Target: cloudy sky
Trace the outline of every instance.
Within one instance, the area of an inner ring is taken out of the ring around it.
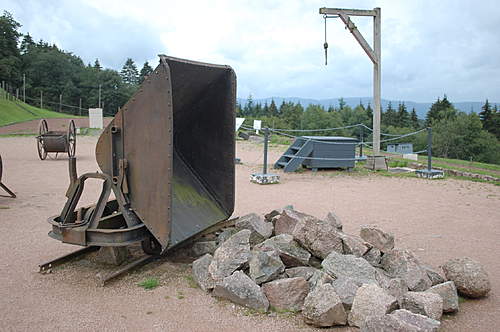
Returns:
[[[500,7],[495,0],[468,1],[460,0],[371,1],[367,0],[333,1],[303,0],[214,0],[207,1],[145,0],[71,0],[64,1],[0,0],[0,8],[9,11],[23,25],[20,31],[30,33],[36,40],[43,39],[80,56],[87,64],[98,58],[103,66],[120,70],[127,57],[132,57],[140,69],[145,60],[157,65],[156,55],[162,53],[183,58],[230,65],[234,68],[238,77],[238,96],[244,98],[251,94],[256,98],[276,96],[314,98],[355,97],[372,96],[372,63],[338,18],[328,20],[329,66],[324,66],[324,22],[317,8],[324,7],[359,8],[367,9],[382,7],[382,96],[387,99],[421,101],[432,101],[446,93],[452,101],[500,101]],[[365,37],[372,43],[372,19],[359,17],[353,19]]]

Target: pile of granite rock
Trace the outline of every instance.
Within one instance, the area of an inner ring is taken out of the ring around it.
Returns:
[[[443,313],[453,313],[459,310],[458,295],[474,298],[483,297],[491,290],[488,276],[480,264],[469,258],[452,259],[442,266],[442,272],[421,263],[411,250],[394,248],[394,236],[372,225],[361,227],[359,237],[344,233],[339,218],[332,212],[322,219],[296,211],[291,206],[273,211],[263,217],[256,214],[249,214],[238,219],[234,226],[221,230],[213,240],[196,242],[192,247],[193,254],[200,256],[192,265],[193,275],[200,288],[216,296],[253,309],[257,311],[300,312],[307,324],[320,327],[347,325],[360,327],[362,331],[437,331]]]

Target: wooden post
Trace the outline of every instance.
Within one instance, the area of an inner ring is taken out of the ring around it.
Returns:
[[[40,109],[43,109],[43,91],[40,91]]]

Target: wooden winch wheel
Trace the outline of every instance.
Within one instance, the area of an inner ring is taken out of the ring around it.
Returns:
[[[39,128],[37,140],[37,149],[39,157],[41,160],[45,160],[47,156],[47,152],[44,145],[43,137],[47,132],[48,134],[48,127],[47,123],[45,119],[42,119],[39,124]]]
[[[70,158],[75,156],[76,152],[76,128],[74,120],[71,120],[68,127],[67,135],[66,140],[68,155]]]

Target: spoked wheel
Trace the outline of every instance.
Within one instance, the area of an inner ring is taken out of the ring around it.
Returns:
[[[41,160],[45,160],[47,156],[47,151],[45,150],[44,141],[44,135],[49,132],[48,131],[48,127],[47,123],[45,119],[42,119],[39,124],[39,130],[37,140],[37,148],[39,157]]]
[[[67,137],[67,145],[68,155],[70,158],[75,156],[76,150],[76,129],[75,125],[74,120],[71,120],[68,128]]]
[[[160,243],[152,236],[149,236],[148,238],[142,241],[141,242],[141,246],[144,252],[149,255],[160,255],[162,250]]]

